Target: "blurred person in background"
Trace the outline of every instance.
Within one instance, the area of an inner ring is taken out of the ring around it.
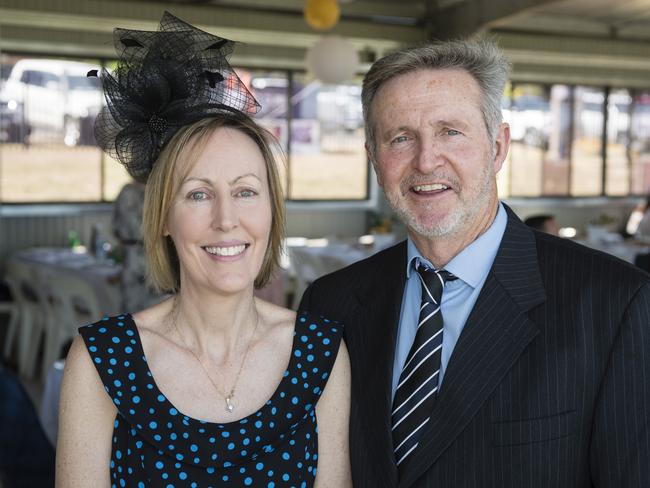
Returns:
[[[534,229],[550,234],[555,235],[559,235],[559,226],[554,216],[549,214],[542,215],[536,215],[528,217],[523,222],[528,226]]]
[[[44,432],[31,399],[17,376],[0,364],[0,488],[49,488],[54,486],[54,450]]]

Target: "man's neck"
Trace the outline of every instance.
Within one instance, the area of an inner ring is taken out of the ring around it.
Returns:
[[[433,264],[436,269],[442,269],[456,256],[488,230],[494,221],[498,211],[499,205],[498,200],[490,212],[483,217],[478,225],[473,225],[469,231],[465,229],[459,232],[437,237],[429,237],[418,234],[411,229],[408,229],[409,236],[414,243],[420,253]]]

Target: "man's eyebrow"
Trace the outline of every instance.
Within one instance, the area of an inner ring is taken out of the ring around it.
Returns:
[[[397,127],[393,127],[389,128],[382,132],[382,137],[389,137],[389,136],[398,132],[406,131],[410,130],[410,127],[406,126],[401,126]]]
[[[467,128],[468,124],[459,119],[440,119],[435,123],[439,126],[454,126],[463,128]]]

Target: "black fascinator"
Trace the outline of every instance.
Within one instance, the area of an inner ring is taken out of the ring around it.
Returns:
[[[158,31],[142,31],[117,28],[114,32],[114,41],[119,60],[113,73],[103,69],[100,78],[106,101],[95,122],[95,135],[98,145],[111,156],[121,162],[136,180],[145,182],[160,151],[179,129],[204,118],[227,112],[256,114],[260,106],[228,63],[227,58],[233,51],[233,41],[207,33],[165,12],[161,20]],[[88,76],[96,76],[98,72],[92,71]]]

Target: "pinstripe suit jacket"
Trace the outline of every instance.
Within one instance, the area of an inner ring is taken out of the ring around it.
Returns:
[[[529,230],[508,208],[508,223],[495,262],[453,352],[433,414],[407,472],[399,480],[393,456],[390,425],[392,367],[402,295],[405,283],[406,244],[402,243],[314,282],[305,294],[300,307],[344,322],[352,369],[352,398],[350,435],[354,488],[424,487],[447,488],[476,487],[487,488],[650,487],[650,276],[620,260],[558,238]]]

